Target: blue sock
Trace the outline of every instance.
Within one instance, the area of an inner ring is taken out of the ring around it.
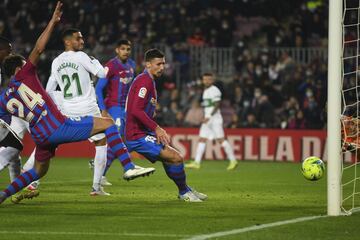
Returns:
[[[39,177],[34,168],[33,168],[28,171],[25,172],[20,175],[3,191],[6,195],[8,197],[18,192],[24,188],[32,182],[38,180],[39,178]]]
[[[115,156],[119,159],[125,171],[126,171],[135,167],[131,160],[130,155],[127,149],[120,136],[118,129],[116,125],[112,125],[112,126],[106,129],[105,132],[107,138],[107,142]]]
[[[179,194],[181,194],[181,195],[189,191],[190,190],[186,183],[186,175],[184,169],[184,164],[182,163],[179,165],[172,165],[165,163],[163,163],[163,166],[168,177],[174,181],[174,182],[177,186],[179,190]]]

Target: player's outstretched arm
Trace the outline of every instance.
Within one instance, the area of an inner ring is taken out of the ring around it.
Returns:
[[[60,20],[62,15],[62,11],[61,9],[63,4],[61,2],[57,2],[57,4],[52,17],[47,26],[43,32],[38,39],[36,43],[34,48],[30,54],[29,59],[32,64],[35,65],[38,63],[40,56],[45,49],[45,47],[53,31],[54,27]]]

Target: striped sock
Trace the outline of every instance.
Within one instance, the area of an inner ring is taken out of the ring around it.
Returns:
[[[103,176],[105,176],[112,163],[116,157],[115,155],[109,146],[108,145],[107,152],[107,159],[106,166],[104,171]]]
[[[186,183],[186,175],[184,169],[184,164],[182,163],[179,165],[171,165],[164,163],[163,162],[163,166],[168,177],[174,181],[177,186],[179,190],[179,194],[181,194],[181,195],[189,191],[190,190]]]
[[[34,168],[33,168],[28,171],[25,172],[20,175],[3,191],[6,195],[8,197],[18,192],[24,188],[32,182],[38,180],[39,178],[39,177]]]
[[[135,167],[130,158],[130,155],[127,149],[120,136],[118,129],[116,125],[112,125],[112,126],[106,129],[105,132],[107,138],[107,142],[114,154],[120,161],[125,171],[126,173],[126,171]]]

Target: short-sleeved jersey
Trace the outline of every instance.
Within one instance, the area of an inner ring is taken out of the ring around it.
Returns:
[[[52,61],[51,76],[49,79],[46,89],[49,92],[55,90],[58,84],[63,94],[63,99],[62,103],[64,109],[77,109],[81,108],[82,111],[87,112],[87,108],[93,108],[93,106],[97,106],[97,102],[93,82],[89,73],[99,77],[105,77],[105,70],[97,59],[92,59],[85,53],[81,51],[73,52],[75,51],[65,51]]]
[[[126,116],[125,137],[128,141],[135,140],[147,135],[154,135],[154,131],[157,126],[156,122],[154,120],[155,111],[157,100],[156,84],[151,75],[146,71],[136,77],[130,87],[127,99],[126,106]]]
[[[128,59],[126,63],[122,63],[119,58],[115,57],[105,64],[105,68],[107,72],[106,78],[108,79],[107,87],[106,90],[107,96],[105,99],[105,103],[107,110],[111,107],[116,106],[125,107],[127,97],[131,83],[134,79],[135,63],[132,59]]]
[[[211,116],[212,111],[213,113],[215,103],[221,101],[221,91],[215,86],[213,85],[208,88],[204,90],[202,97],[203,100],[202,105],[204,109],[204,114],[205,118],[216,117],[214,116],[220,117],[218,116],[222,117],[221,116],[219,108],[213,116]]]
[[[66,119],[60,112],[52,100],[41,85],[36,72],[36,67],[28,60],[26,64],[22,68],[11,80],[7,88],[0,94],[0,116],[5,115],[9,113],[22,119],[29,122],[30,129],[32,137],[37,144],[44,144],[48,138]]]

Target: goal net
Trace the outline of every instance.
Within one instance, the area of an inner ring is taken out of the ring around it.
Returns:
[[[360,72],[359,68],[360,62],[360,0],[343,0],[342,33],[342,64],[341,68],[342,74],[342,96],[341,109],[342,113],[341,120],[342,156],[341,186],[340,190],[341,198],[341,210],[348,214],[360,208],[360,120],[359,110],[360,90]],[[345,159],[350,159],[350,161],[345,161]],[[330,108],[333,106],[327,106]]]

